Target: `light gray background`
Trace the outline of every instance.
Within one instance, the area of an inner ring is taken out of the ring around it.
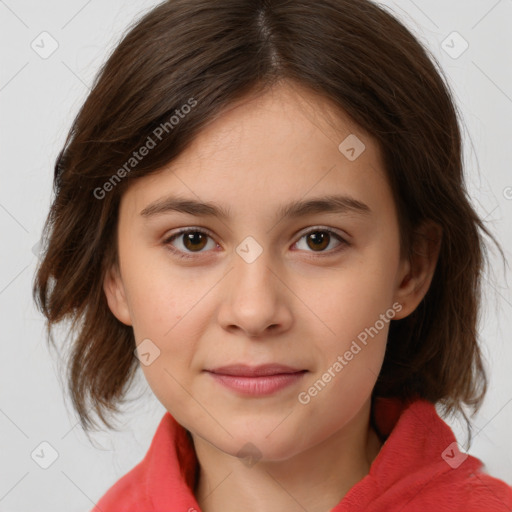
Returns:
[[[158,2],[147,0],[50,0],[0,0],[0,36],[1,60],[0,83],[0,236],[0,307],[2,334],[0,366],[0,512],[88,511],[113,483],[143,458],[165,409],[153,396],[140,372],[133,396],[141,392],[144,397],[127,407],[118,431],[93,434],[93,446],[80,428],[63,390],[64,382],[45,345],[43,320],[32,304],[31,287],[37,260],[37,243],[50,203],[54,161],[74,117],[85,98],[97,70],[129,24]],[[465,150],[469,183],[474,205],[503,245],[509,260],[512,246],[512,140],[512,0],[482,0],[432,1],[388,0],[382,4],[389,6],[436,56],[451,85],[464,116]],[[488,472],[512,484],[512,379],[509,366],[512,359],[512,302],[509,271],[506,275],[494,251],[492,271],[485,283],[485,306],[482,313],[481,334],[490,372],[490,389],[481,412],[474,419],[476,437],[469,451],[484,461]],[[46,31],[58,42],[58,49],[45,60],[31,48],[33,41],[49,50],[50,39],[41,42],[41,32]],[[38,446],[45,440],[57,451],[58,457],[48,469],[42,469],[30,456],[37,447],[41,463],[52,454],[48,448]],[[454,59],[464,42],[448,35],[458,32],[470,46],[462,55]],[[466,441],[460,424],[448,418],[462,445]],[[452,57],[442,47],[451,46]]]

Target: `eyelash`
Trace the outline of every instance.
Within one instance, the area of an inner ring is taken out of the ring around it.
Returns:
[[[181,230],[166,238],[163,242],[174,255],[181,259],[192,259],[197,257],[196,255],[202,252],[194,253],[190,253],[184,252],[173,247],[171,243],[175,239],[183,235],[190,233],[200,233],[212,239],[214,238],[206,231],[200,228],[187,228]],[[302,234],[296,243],[305,237],[313,233],[319,232],[326,233],[336,238],[341,244],[341,245],[334,249],[326,252],[328,256],[338,253],[346,247],[352,245],[338,234],[338,233],[333,230],[319,226],[312,228],[308,231]],[[317,254],[313,251],[314,257],[323,257],[326,251],[323,251]]]

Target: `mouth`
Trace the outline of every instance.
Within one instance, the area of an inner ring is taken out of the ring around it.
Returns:
[[[241,395],[252,396],[266,396],[274,394],[281,390],[299,382],[307,370],[301,369],[279,364],[269,364],[257,366],[244,365],[240,364],[215,368],[209,370],[205,370],[215,381],[231,391]]]
[[[221,375],[245,377],[260,377],[278,375],[286,375],[308,371],[306,370],[279,364],[268,364],[256,366],[253,366],[241,364],[236,364],[212,369],[207,371],[214,374]]]

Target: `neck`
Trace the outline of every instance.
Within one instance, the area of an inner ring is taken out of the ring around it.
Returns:
[[[324,512],[336,506],[349,490],[358,482],[368,474],[371,464],[380,450],[381,442],[369,422],[370,403],[368,403],[351,422],[321,443],[287,459],[275,461],[261,460],[253,465],[246,465],[238,458],[221,451],[203,439],[193,436],[194,444],[200,467],[199,477],[195,491],[196,498],[203,512],[233,512],[241,510],[248,512],[264,511],[269,512],[294,511]]]

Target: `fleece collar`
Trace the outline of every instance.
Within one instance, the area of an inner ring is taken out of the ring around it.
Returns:
[[[503,482],[481,472],[482,464],[479,460],[459,451],[455,437],[451,429],[439,416],[434,405],[424,399],[403,403],[395,399],[376,399],[374,403],[374,420],[379,432],[387,439],[371,465],[369,473],[349,491],[330,512],[385,512],[465,511],[508,512],[512,510],[512,488]],[[193,493],[199,467],[192,442],[187,432],[167,411],[161,420],[145,458],[111,488],[95,507],[94,512],[125,512],[129,509],[147,512],[201,512]]]

